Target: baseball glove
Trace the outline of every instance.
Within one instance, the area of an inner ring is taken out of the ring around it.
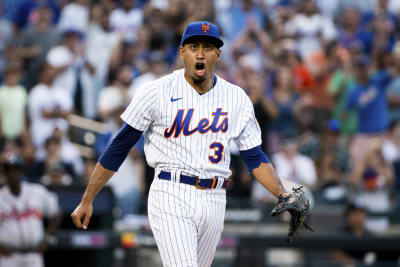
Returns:
[[[292,241],[293,237],[296,237],[299,229],[302,225],[306,228],[313,232],[313,230],[307,225],[306,221],[309,211],[309,201],[308,199],[301,187],[297,188],[293,188],[291,193],[284,193],[279,196],[277,205],[275,206],[270,215],[273,217],[280,214],[285,211],[287,211],[290,213],[291,217],[287,241],[289,243]]]

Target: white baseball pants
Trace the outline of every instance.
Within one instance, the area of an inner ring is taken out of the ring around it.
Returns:
[[[223,229],[226,203],[226,193],[225,189],[198,189],[194,186],[180,183],[175,178],[170,181],[162,180],[155,176],[150,189],[148,201],[148,215],[150,223],[162,260],[164,266],[173,267],[207,267],[211,265]]]

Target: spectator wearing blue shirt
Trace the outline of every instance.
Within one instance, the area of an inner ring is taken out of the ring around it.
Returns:
[[[362,27],[371,33],[375,42],[381,38],[385,38],[384,44],[382,44],[382,48],[387,49],[385,50],[390,51],[393,49],[396,39],[396,33],[398,30],[398,20],[396,15],[388,10],[388,0],[378,0],[375,10],[372,12],[365,12],[361,19],[361,23]]]
[[[364,63],[365,59],[360,59],[356,64],[356,76],[357,82],[351,90],[347,102],[347,109],[354,109],[358,110],[359,126],[358,132],[365,134],[375,134],[385,131],[388,123],[388,107],[386,97],[386,89],[391,78],[386,70],[379,71],[370,78],[369,77],[366,63]]]
[[[372,51],[374,37],[373,33],[361,26],[361,14],[360,10],[354,7],[348,7],[341,10],[341,15],[339,19],[340,23],[339,22],[338,40],[341,45],[347,49],[352,50],[356,48],[360,48],[363,52],[369,55]]]
[[[398,42],[395,47],[392,54],[392,57],[394,61],[394,70],[395,72],[392,80],[388,86],[387,93],[388,102],[389,106],[389,117],[390,121],[397,120],[395,119],[400,119],[400,42]]]
[[[12,19],[17,27],[20,29],[22,29],[31,23],[30,19],[35,16],[31,15],[39,8],[47,7],[52,10],[53,17],[52,18],[52,23],[57,23],[60,12],[60,8],[55,0],[46,0],[42,1],[34,0],[18,0],[19,4],[15,9],[13,13],[13,17]]]
[[[370,76],[368,72],[369,60],[365,57],[360,57],[355,59],[354,64],[356,83],[351,89],[347,101],[347,110],[353,109],[356,110],[358,117],[358,132],[352,142],[350,149],[351,158],[354,164],[353,168],[353,172],[356,172],[360,166],[358,166],[360,162],[362,162],[366,154],[366,150],[369,146],[371,140],[378,138],[382,138],[387,128],[389,119],[388,114],[388,107],[386,95],[386,90],[391,79],[391,77],[387,71],[383,69],[376,72],[374,75]]]
[[[235,39],[238,35],[240,33],[245,30],[250,20],[254,20],[262,29],[264,26],[264,17],[263,12],[260,6],[252,0],[244,0],[239,3],[234,3],[231,10],[231,22],[228,27],[230,29],[224,28],[223,31],[228,39]]]

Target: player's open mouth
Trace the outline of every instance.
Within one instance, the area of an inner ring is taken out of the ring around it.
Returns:
[[[201,76],[203,76],[205,71],[205,64],[203,63],[196,63],[195,66],[196,71],[196,75]]]

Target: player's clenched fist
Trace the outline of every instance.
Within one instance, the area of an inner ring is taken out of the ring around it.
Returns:
[[[91,203],[90,204],[86,204],[80,203],[71,215],[73,222],[77,228],[82,228],[86,230],[88,226],[90,218],[91,218],[93,210],[93,207]]]

